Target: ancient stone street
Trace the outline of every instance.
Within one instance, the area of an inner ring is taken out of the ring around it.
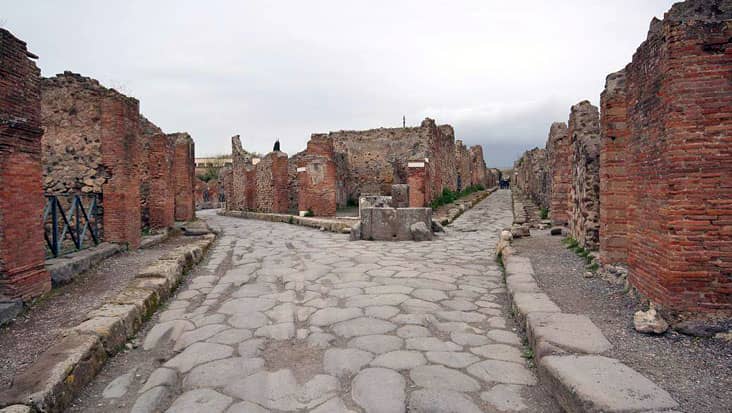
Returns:
[[[535,403],[549,403],[537,395],[536,378],[522,357],[522,341],[507,325],[502,274],[492,255],[500,229],[511,224],[510,192],[500,190],[466,213],[433,242],[348,242],[346,236],[281,224],[208,215],[209,224],[224,230],[205,265],[198,269],[145,337],[140,352],[154,354],[156,349],[172,349],[178,352],[162,362],[141,387],[132,411],[167,408],[172,412],[257,412],[261,411],[372,412],[431,411],[469,412],[530,409]]]

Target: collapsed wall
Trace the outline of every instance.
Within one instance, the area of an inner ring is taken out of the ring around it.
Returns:
[[[624,71],[625,84],[610,78],[602,104],[609,109],[603,127],[603,158],[616,161],[624,153],[627,173],[617,176],[618,161],[602,165],[602,185],[624,196],[623,188],[632,178],[633,190],[628,196],[627,215],[617,214],[617,204],[602,205],[603,224],[610,229],[617,247],[602,243],[601,259],[606,262],[621,260],[626,254],[630,282],[645,295],[665,308],[692,311],[732,310],[732,149],[732,105],[732,83],[729,76],[732,65],[732,4],[728,1],[688,0],[674,5],[661,21],[652,21],[647,40],[641,45]]]
[[[85,193],[101,194],[102,218],[101,232],[105,241],[127,243],[132,248],[137,248],[140,242],[141,214],[139,169],[140,155],[140,119],[138,101],[101,85],[98,81],[69,72],[65,72],[54,77],[42,79],[42,124],[44,131],[42,142],[42,158],[44,170],[44,188],[46,192],[62,195]]]
[[[546,152],[548,176],[548,195],[549,199],[548,206],[552,225],[559,226],[564,226],[569,224],[569,216],[568,212],[571,182],[572,170],[570,155],[570,149],[567,126],[565,122],[556,122],[551,125],[546,145]]]
[[[0,185],[3,189],[0,193],[0,301],[5,298],[28,300],[41,295],[51,289],[50,277],[45,269],[44,232],[41,222],[44,206],[41,160],[41,104],[40,71],[32,60],[35,56],[27,51],[26,44],[4,29],[0,29]]]
[[[592,250],[597,250],[599,245],[599,222],[600,158],[600,137],[599,110],[587,101],[583,101],[571,107],[567,133],[569,140],[572,170],[568,213],[569,217],[569,234],[583,247]]]

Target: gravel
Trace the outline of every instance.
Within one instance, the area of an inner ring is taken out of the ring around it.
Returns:
[[[532,236],[515,240],[512,244],[520,255],[528,258],[532,261],[538,284],[559,306],[564,312],[587,315],[603,332],[613,346],[605,355],[618,359],[635,369],[670,393],[681,406],[681,410],[688,413],[699,412],[728,412],[732,410],[732,343],[719,339],[703,339],[687,336],[671,331],[659,336],[641,334],[634,330],[632,320],[634,312],[641,309],[639,302],[625,294],[621,285],[615,285],[599,278],[583,278],[585,262],[561,243],[561,237],[549,235],[548,231],[532,230]]]
[[[0,329],[0,390],[10,387],[14,375],[34,362],[50,345],[54,343],[65,330],[82,322],[90,311],[98,307],[108,298],[113,296],[123,289],[138,271],[178,246],[184,245],[200,238],[177,236],[153,247],[119,254],[109,258],[75,279],[72,283],[52,290],[49,295],[41,299],[30,309],[16,319],[14,323]]]

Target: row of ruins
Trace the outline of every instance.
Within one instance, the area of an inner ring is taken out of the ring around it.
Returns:
[[[659,307],[671,312],[728,313],[732,311],[732,131],[732,59],[730,11],[712,7],[683,7],[676,5],[661,20],[653,20],[647,37],[624,70],[608,75],[598,109],[586,100],[571,107],[568,123],[557,122],[551,125],[545,148],[529,150],[514,164],[513,183],[548,213],[553,225],[566,225],[570,236],[586,249],[597,252],[601,265],[626,267],[630,284]]]
[[[140,114],[138,101],[115,90],[104,87],[98,81],[69,72],[43,79],[25,43],[0,28],[0,180],[3,190],[0,200],[0,302],[6,299],[27,301],[43,294],[51,288],[51,279],[44,266],[47,254],[48,226],[63,226],[62,235],[77,231],[73,221],[84,217],[95,226],[99,240],[124,244],[131,249],[139,248],[143,231],[170,228],[175,222],[194,219],[194,143],[188,133],[166,134]],[[48,208],[48,199],[58,198],[62,208],[70,196],[79,196],[82,200],[78,207],[69,202],[69,212],[61,211],[57,221],[47,222]],[[91,207],[95,203],[98,213],[91,216]],[[83,236],[80,230],[75,236]]]

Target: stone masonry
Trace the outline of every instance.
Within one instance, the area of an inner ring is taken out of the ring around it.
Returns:
[[[568,210],[569,204],[569,196],[571,184],[571,174],[572,168],[570,163],[569,140],[567,133],[567,125],[563,122],[555,122],[551,126],[546,146],[546,152],[549,188],[549,205],[550,217],[552,225],[564,226],[568,224],[569,220]]]
[[[484,158],[482,145],[477,145],[470,147],[470,157],[471,185],[481,185],[486,188],[489,188],[496,185],[490,185],[488,177],[489,172],[486,168]]]
[[[102,194],[103,216],[103,237],[106,241],[126,243],[133,249],[140,244],[141,212],[139,171],[140,153],[140,118],[137,100],[100,85],[98,81],[69,72],[65,72],[54,77],[42,80],[42,105],[44,188],[47,192],[58,194],[97,193]]]
[[[300,157],[297,170],[299,181],[299,200],[298,209],[300,213],[311,212],[317,216],[335,216],[336,212],[336,165],[334,159],[333,140],[327,135],[313,135],[307,145],[306,153]]]
[[[641,44],[623,73],[609,76],[604,95],[603,147],[602,186],[621,199],[601,205],[602,222],[611,237],[601,244],[601,261],[606,262],[621,261],[626,254],[630,282],[642,293],[665,308],[680,311],[732,311],[732,150],[732,83],[729,76],[732,63],[732,4],[728,1],[689,0],[674,5],[661,21],[653,19],[647,40]],[[626,214],[618,213],[630,178],[634,189],[628,193]]]
[[[175,204],[173,172],[174,158],[174,142],[168,135],[161,133],[149,137],[146,143],[148,147],[146,171],[146,183],[149,187],[149,191],[142,199],[147,200],[143,205],[143,209],[148,209],[148,226],[153,229],[172,227],[175,220]]]
[[[546,153],[546,149],[534,148],[523,155],[514,165],[515,176],[514,183],[516,185],[532,198],[533,201],[544,208],[548,208],[549,204],[549,174],[547,170]]]
[[[45,257],[43,231],[41,220],[44,203],[42,186],[41,151],[41,104],[40,71],[32,60],[35,56],[27,51],[26,44],[4,29],[0,29],[0,185],[4,189],[0,194],[0,297],[27,300],[41,295],[51,288],[50,278],[44,266]]]
[[[194,143],[189,133],[178,133],[170,134],[169,138],[173,141],[174,147],[173,170],[173,184],[175,200],[175,211],[174,215],[176,221],[189,221],[195,219],[195,207],[194,190],[195,172],[195,154]]]
[[[150,227],[150,202],[152,182],[150,178],[151,158],[152,154],[151,149],[152,138],[159,134],[164,134],[161,129],[142,115],[140,115],[140,142],[141,148],[138,166],[140,186],[141,208],[141,225],[143,230]],[[158,179],[160,177],[159,172],[157,172]],[[169,156],[172,157],[172,151]]]
[[[471,161],[471,157],[470,152],[461,140],[457,140],[455,143],[455,155],[457,171],[456,184],[456,190],[460,191],[466,188],[472,184]]]
[[[600,143],[599,110],[587,101],[583,101],[571,107],[568,125],[568,135],[571,148],[571,160],[572,170],[570,192],[569,215],[569,234],[585,248],[592,250],[597,250],[599,246],[599,152]]]
[[[287,213],[289,208],[289,199],[287,190],[288,182],[288,158],[286,153],[278,151],[267,154],[255,167],[255,210],[259,212],[278,213]]]

